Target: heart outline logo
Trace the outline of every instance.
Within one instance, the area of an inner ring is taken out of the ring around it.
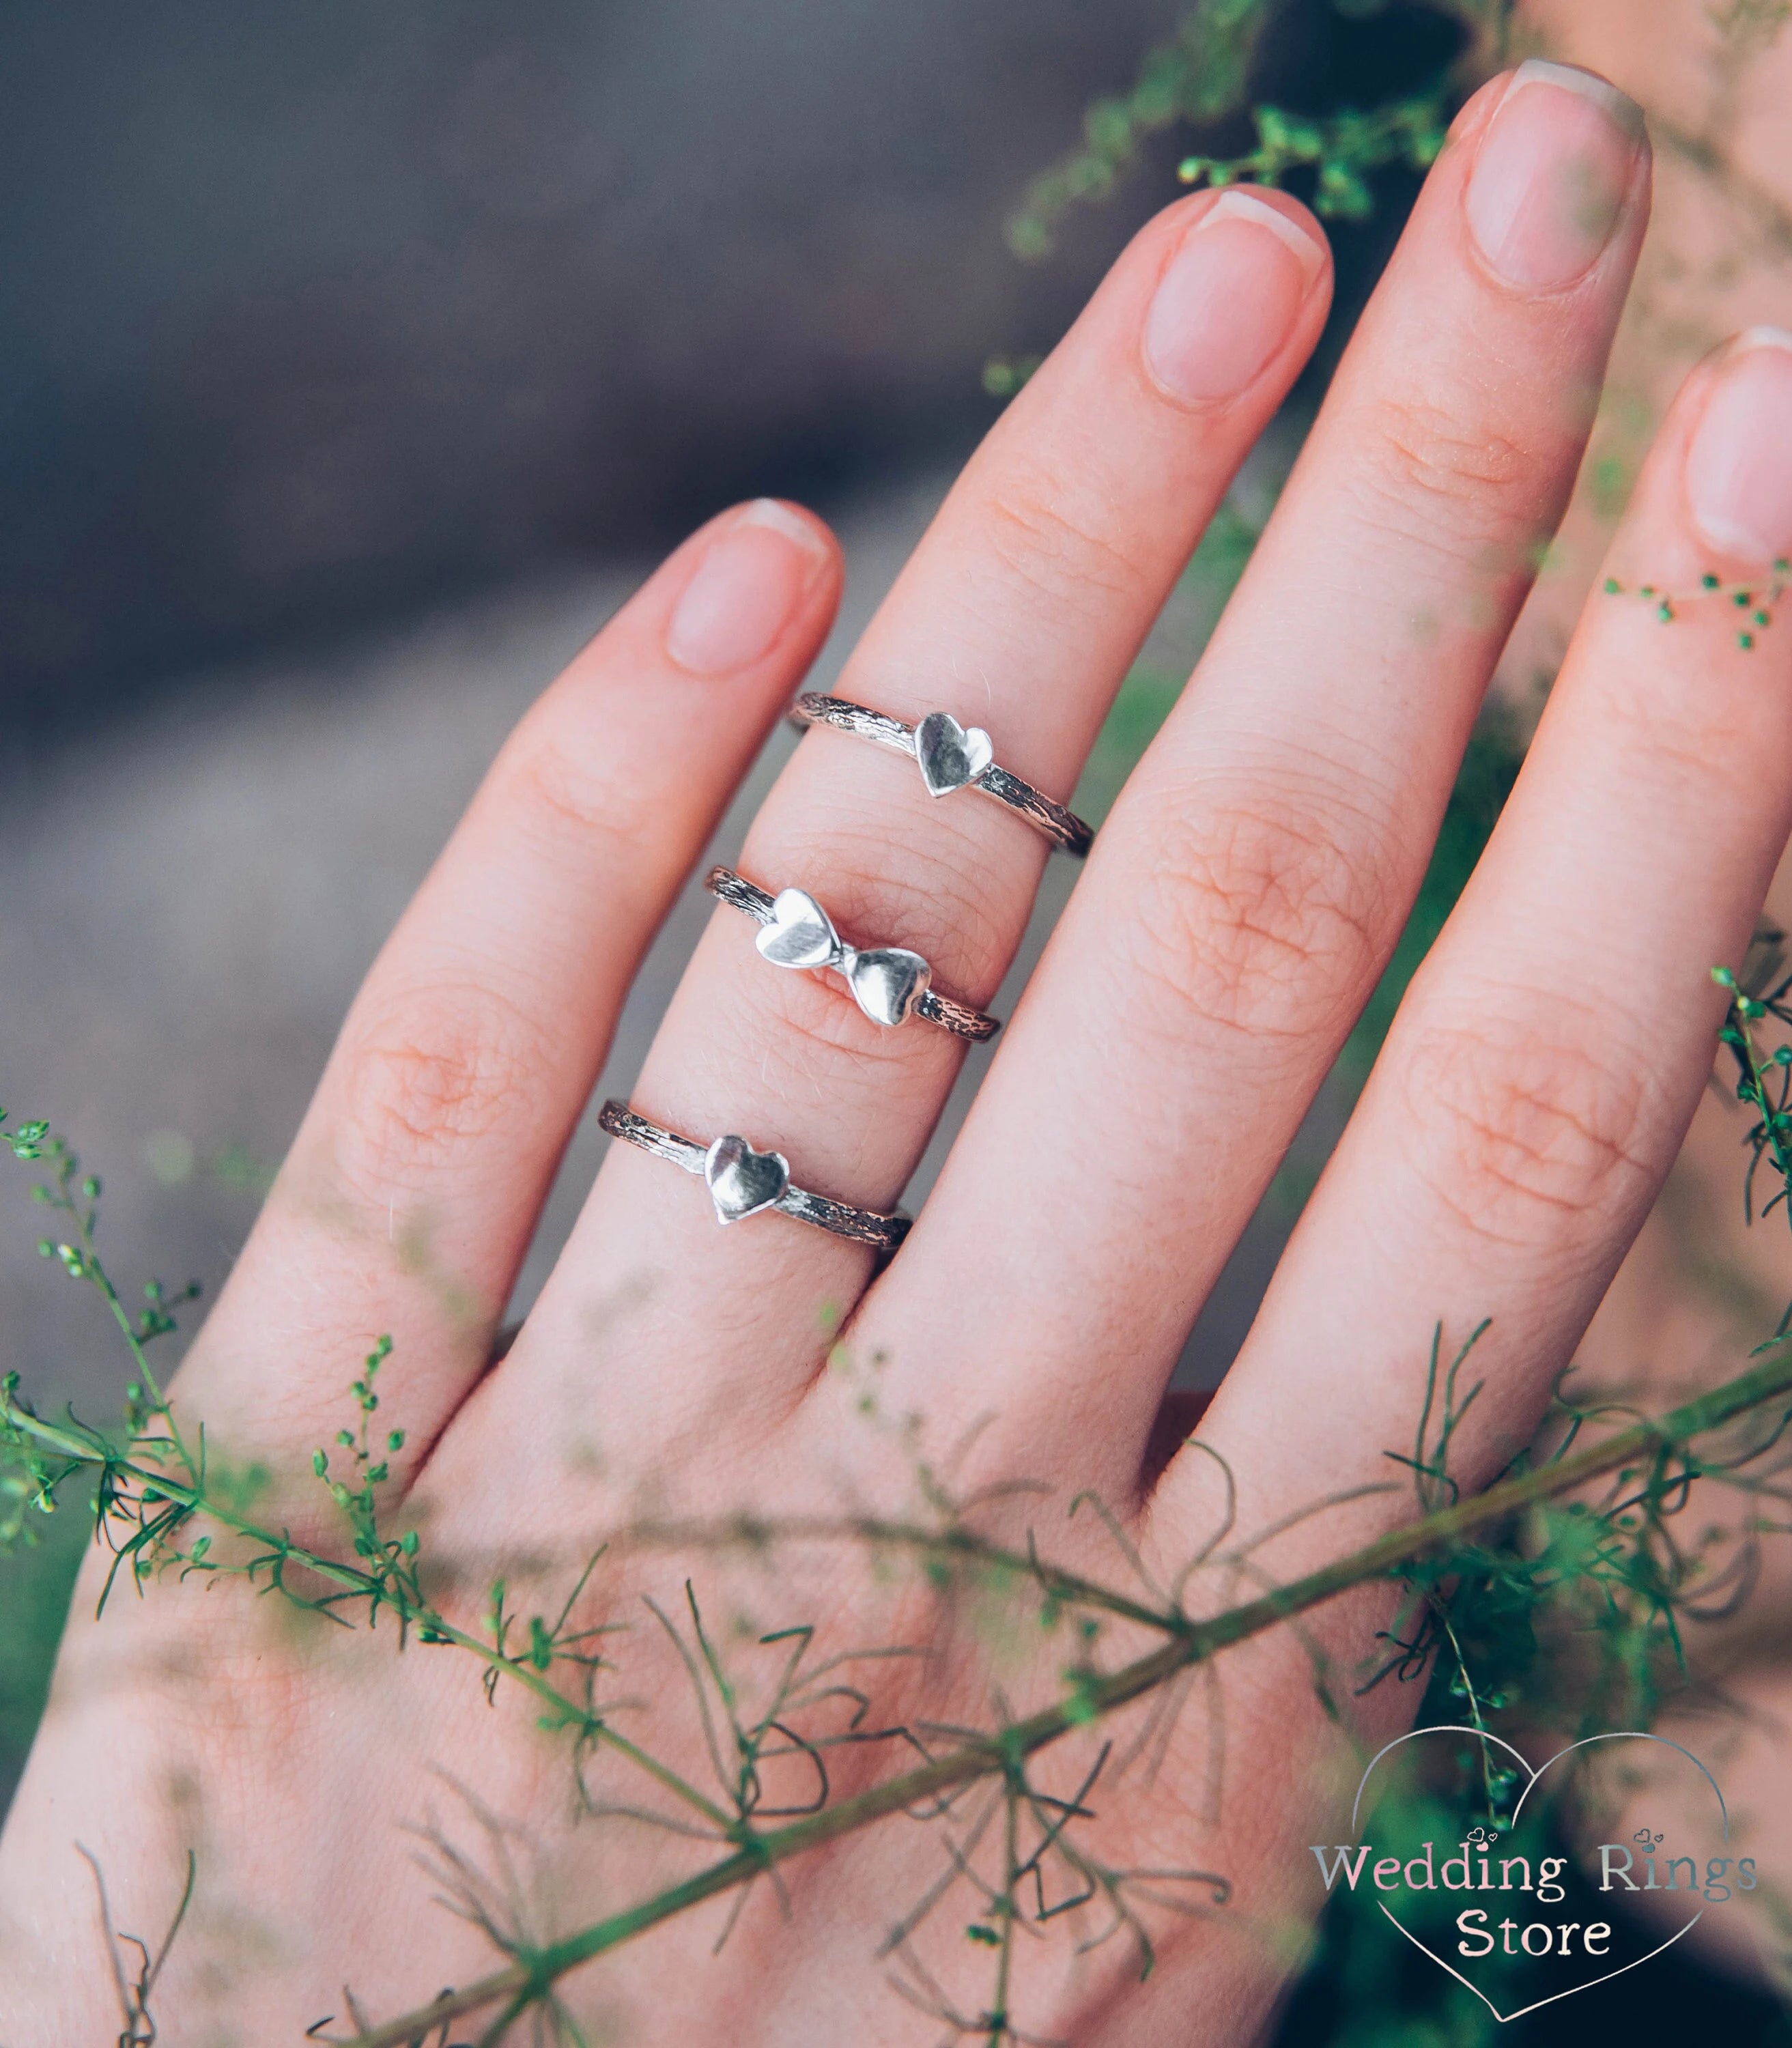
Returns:
[[[912,744],[929,794],[938,798],[976,782],[993,763],[993,747],[988,733],[980,727],[964,728],[952,714],[937,711],[925,716],[914,729]]]
[[[1502,1748],[1527,1778],[1511,1813],[1509,1825],[1515,1830],[1526,1802],[1546,1772],[1566,1756],[1599,1743],[1617,1740],[1647,1740],[1686,1757],[1709,1784],[1718,1805],[1725,1844],[1731,1835],[1727,1803],[1714,1777],[1699,1757],[1673,1740],[1645,1731],[1613,1731],[1587,1737],[1565,1745],[1536,1767],[1514,1745],[1485,1729],[1460,1724],[1435,1724],[1408,1730],[1383,1746],[1365,1766],[1352,1809],[1351,1833],[1359,1835],[1363,1798],[1371,1775],[1383,1759],[1405,1744],[1425,1736],[1445,1733],[1468,1735]],[[1507,2023],[1631,1972],[1659,1955],[1686,1934],[1704,1916],[1704,1906],[1681,1927],[1643,1954],[1583,1984],[1573,1985],[1509,2013],[1503,2013],[1480,1988],[1439,1956],[1378,1899],[1378,1907],[1393,1926],[1431,1961],[1482,2001],[1499,2023]]]
[[[789,1188],[789,1170],[785,1156],[776,1151],[759,1152],[739,1135],[729,1134],[716,1138],[705,1152],[703,1172],[719,1223],[726,1226],[775,1207]]]

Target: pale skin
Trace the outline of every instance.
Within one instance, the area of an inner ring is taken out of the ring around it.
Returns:
[[[1647,214],[1649,153],[1628,105],[1582,73],[1495,80],[1468,105],[1433,173],[1261,546],[1192,685],[1112,813],[908,1244],[875,1278],[865,1252],[778,1216],[719,1230],[702,1186],[617,1145],[546,1289],[508,1356],[486,1370],[514,1272],[649,939],[826,632],[840,565],[831,539],[789,506],[723,514],[677,550],[522,723],[373,971],[236,1272],[179,1372],[174,1394],[214,1443],[284,1476],[273,1513],[304,1542],[340,1542],[311,1472],[345,1415],[345,1384],[374,1336],[389,1331],[382,1414],[409,1433],[394,1471],[399,1519],[422,1530],[446,1607],[474,1623],[497,1570],[547,1601],[603,1535],[643,1514],[836,1514],[844,1503],[902,1508],[907,1454],[859,1411],[867,1374],[885,1416],[924,1418],[924,1442],[961,1491],[1024,1477],[1050,1488],[984,1518],[1111,1581],[1124,1576],[1088,1516],[1064,1504],[1093,1486],[1165,1577],[1200,1545],[1218,1505],[1214,1459],[1150,1455],[1154,1422],[1184,1335],[1394,942],[1479,704],[1579,460]],[[1490,1477],[1531,1429],[1670,1163],[1712,1063],[1712,966],[1740,958],[1792,817],[1792,638],[1738,649],[1727,620],[1662,631],[1647,606],[1593,598],[1553,692],[1515,795],[1453,921],[1412,989],[1255,1328],[1200,1429],[1236,1476],[1243,1526],[1387,1476],[1383,1450],[1410,1441],[1433,1323],[1458,1336],[1492,1319],[1477,1357],[1488,1386],[1459,1449],[1471,1483]],[[51,1706],[0,1849],[0,2039],[100,2040],[117,2033],[83,1843],[103,1865],[118,1921],[157,1932],[178,1896],[187,1851],[198,1858],[196,1907],[158,2009],[165,2039],[270,2043],[343,2012],[345,1980],[374,2015],[401,2012],[493,1965],[490,1945],[432,1902],[411,1830],[432,1821],[488,1862],[491,1841],[442,1774],[519,1831],[535,1935],[563,1933],[699,1866],[708,1846],[574,1816],[565,1750],[459,1654],[297,1624],[236,1584],[157,1583],[97,1622],[79,1595]],[[976,456],[839,685],[840,692],[909,720],[938,708],[987,728],[998,760],[1066,797],[1128,662],[1251,444],[1317,337],[1330,289],[1319,226],[1291,198],[1203,194],[1181,201],[1126,250],[1080,320]],[[1313,1696],[1309,1649],[1354,1669],[1387,1616],[1356,1598],[1226,1660],[1175,1728],[1158,1776],[1100,1802],[1103,1852],[1114,1864],[1200,1866],[1233,1882],[1232,1906],[1198,1920],[1161,1913],[1148,1984],[1119,1941],[1078,1958],[1072,1940],[1021,1945],[1013,2024],[1080,2043],[1237,2043],[1270,2012],[1290,1950],[1271,1938],[1317,1910],[1309,1840],[1331,1839],[1355,1778],[1352,1740],[1385,1740],[1413,1712],[1416,1692],[1389,1686],[1327,1722]],[[921,1023],[881,1031],[835,983],[766,965],[743,919],[719,908],[632,1093],[641,1110],[707,1139],[725,1130],[777,1145],[802,1185],[871,1208],[895,1204],[941,1107],[960,1055]],[[590,1967],[564,1988],[605,2038],[908,2042],[940,2039],[946,2024],[890,1990],[878,1940],[941,1872],[936,1833],[899,1818],[791,1864],[789,1918],[763,1888],[712,1951],[727,1903],[712,1903]],[[1044,841],[969,793],[930,801],[912,766],[846,736],[806,737],[757,819],[741,871],[813,890],[855,940],[913,947],[941,987],[987,1006],[1022,933]],[[1745,336],[1695,371],[1664,424],[1613,548],[1626,584],[1747,579],[1792,549],[1792,353],[1772,336]],[[987,1723],[1053,1693],[1060,1658],[939,1627],[924,1584],[794,1556],[778,1573],[619,1551],[593,1580],[591,1619],[633,1622],[690,1573],[763,1629],[813,1620],[834,1648],[928,1643],[931,1654],[879,1668],[883,1719]],[[677,1670],[650,1633],[620,1639],[627,1728],[696,1778],[704,1767]],[[1265,1555],[1292,1573],[1410,1512],[1410,1495],[1371,1495],[1302,1525]],[[969,1897],[917,1940],[929,1973],[960,2015],[987,2014],[989,1951],[961,1937]],[[624,1767],[595,1766],[600,1796],[643,1802]],[[1232,1731],[1214,1798],[1216,1717]]]

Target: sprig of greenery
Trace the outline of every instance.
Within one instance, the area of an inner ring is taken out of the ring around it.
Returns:
[[[1786,578],[1792,572],[1792,560],[1782,557],[1774,563],[1772,576],[1767,583],[1729,581],[1709,571],[1701,576],[1697,589],[1678,592],[1653,584],[1641,584],[1633,591],[1616,577],[1607,576],[1603,585],[1604,595],[1639,599],[1652,608],[1659,623],[1676,624],[1687,611],[1700,605],[1726,605],[1737,615],[1736,643],[1744,652],[1755,650],[1758,633],[1770,628],[1786,588]]]
[[[142,1312],[129,1314],[93,1247],[99,1187],[41,1122],[10,1126],[0,1112],[0,1137],[21,1161],[50,1165],[35,1198],[65,1223],[46,1255],[101,1295],[128,1345],[132,1371],[123,1437],[37,1416],[10,1377],[0,1391],[0,1469],[23,1513],[49,1509],[68,1484],[92,1479],[95,1535],[142,1592],[161,1576],[232,1575],[345,1627],[394,1621],[398,1642],[457,1648],[475,1659],[489,1694],[509,1682],[533,1696],[545,1732],[619,1755],[672,1800],[672,1812],[586,1800],[590,1817],[630,1816],[712,1844],[720,1854],[680,1882],[557,1940],[533,1940],[466,1906],[503,1953],[501,1968],[388,2023],[350,2010],[354,2048],[398,2048],[471,2013],[491,2013],[488,2042],[529,2010],[564,2015],[560,1987],[570,1972],[709,1899],[734,1892],[735,1908],[792,1859],[901,1813],[940,1823],[948,1859],[940,1879],[886,1941],[904,1996],[992,2048],[1010,2040],[1016,1930],[1099,1901],[1148,1972],[1154,1950],[1145,1910],[1212,1911],[1229,1895],[1221,1872],[1108,1867],[1087,1840],[1090,1793],[1115,1752],[1111,1739],[1069,1799],[1036,1781],[1034,1759],[1142,1700],[1154,1703],[1130,1755],[1166,1740],[1191,1678],[1236,1645],[1368,1584],[1398,1588],[1398,1610],[1358,1689],[1425,1677],[1443,1713],[1486,1732],[1499,1712],[1545,1701],[1530,1681],[1538,1666],[1573,1670],[1582,1720],[1643,1726],[1682,1662],[1678,1616],[1742,1597],[1750,1573],[1712,1567],[1716,1530],[1682,1542],[1674,1524],[1700,1481],[1735,1489],[1746,1503],[1745,1542],[1786,1526],[1786,1460],[1771,1457],[1792,1419],[1792,1340],[1775,1340],[1739,1378],[1658,1419],[1557,1398],[1550,1449],[1522,1456],[1488,1490],[1464,1498],[1452,1453],[1481,1387],[1466,1379],[1485,1325],[1448,1356],[1437,1332],[1411,1451],[1388,1453],[1410,1475],[1416,1518],[1287,1584],[1266,1581],[1255,1559],[1271,1530],[1235,1542],[1235,1495],[1216,1533],[1168,1586],[1154,1581],[1116,1517],[1084,1495],[1108,1529],[1137,1590],[1053,1563],[1033,1534],[1016,1550],[978,1533],[938,1472],[922,1472],[923,1519],[738,1518],[716,1525],[638,1526],[624,1541],[706,1552],[823,1542],[915,1557],[938,1592],[977,1588],[1034,1601],[1043,1630],[1069,1630],[1055,1697],[1027,1715],[997,1708],[990,1726],[938,1728],[882,1720],[858,1666],[908,1653],[890,1647],[818,1655],[813,1626],[775,1629],[757,1639],[780,1659],[769,1689],[752,1707],[688,1580],[681,1617],[649,1604],[688,1678],[716,1789],[708,1792],[621,1732],[599,1689],[611,1625],[578,1621],[596,1555],[552,1616],[518,1610],[502,1580],[492,1585],[481,1626],[462,1627],[429,1597],[415,1529],[395,1529],[383,1495],[403,1433],[376,1423],[389,1340],[376,1343],[350,1389],[358,1418],[312,1464],[343,1526],[345,1555],[301,1542],[255,1511],[267,1476],[228,1474],[184,1434],[144,1352],[175,1326],[169,1296],[151,1283]],[[1792,1053],[1761,1049],[1763,1022],[1792,1027],[1792,983],[1771,934],[1743,976],[1716,973],[1732,999],[1721,1039],[1737,1061],[1739,1096],[1755,1113],[1750,1157],[1779,1183],[1769,1211],[1792,1191]],[[958,1883],[982,1899],[965,1938],[991,1951],[994,1983],[984,2010],[957,2011],[925,1968],[912,1937]],[[836,1796],[830,1759],[845,1747],[906,1751],[916,1761],[844,1796]],[[1215,1573],[1262,1588],[1212,1613],[1190,1613],[1188,1588]],[[1512,1775],[1482,1744],[1479,1769],[1490,1821],[1510,1802]],[[1110,1666],[1097,1654],[1106,1624],[1146,1631],[1147,1647]],[[143,2021],[165,1944],[141,1984]],[[1323,1659],[1315,1658],[1320,1698],[1334,1697]],[[976,1863],[985,1840],[995,1845],[993,1875]]]
[[[1369,180],[1375,172],[1397,164],[1422,173],[1436,160],[1445,141],[1453,89],[1447,72],[1417,94],[1393,100],[1364,112],[1348,109],[1318,118],[1306,118],[1266,103],[1252,110],[1258,142],[1253,149],[1228,157],[1194,155],[1183,158],[1176,173],[1181,183],[1222,188],[1244,180],[1279,187],[1297,170],[1314,173],[1313,210],[1324,217],[1362,222],[1371,216],[1375,202]]]
[[[1034,180],[1008,228],[1010,246],[1025,259],[1049,253],[1058,222],[1072,206],[1108,197],[1154,135],[1178,126],[1209,130],[1247,106],[1253,63],[1268,31],[1288,8],[1289,0],[1197,0],[1173,37],[1148,52],[1130,91],[1097,99],[1086,111],[1081,145]],[[1364,108],[1312,119],[1265,104],[1254,109],[1259,139],[1255,150],[1234,157],[1193,156],[1183,160],[1183,181],[1226,184],[1251,176],[1275,184],[1296,169],[1317,172],[1316,207],[1323,214],[1352,219],[1364,218],[1373,205],[1368,179],[1374,172],[1398,162],[1422,170],[1437,154],[1458,85],[1458,67],[1452,65],[1418,89]],[[1434,10],[1460,23],[1473,38],[1464,71],[1473,76],[1504,60],[1514,0],[1432,0]],[[1331,0],[1334,12],[1358,20],[1382,12],[1386,0]]]
[[[1085,1668],[1070,1675],[1063,1697],[1038,1712],[964,1740],[943,1755],[780,1828],[755,1833],[751,1843],[680,1883],[562,1939],[514,1957],[502,1969],[400,2018],[352,2037],[352,2048],[401,2048],[443,2021],[543,1996],[569,1972],[706,1900],[737,1888],[785,1861],[898,1813],[935,1806],[967,1786],[991,1778],[1006,1782],[1033,1756],[1162,1687],[1224,1650],[1369,1582],[1400,1579],[1459,1555],[1463,1540],[1608,1475],[1655,1474],[1650,1484],[1660,1493],[1681,1493],[1697,1476],[1733,1475],[1733,1457],[1701,1454],[1695,1442],[1792,1392],[1792,1352],[1781,1347],[1746,1373],[1659,1418],[1642,1420],[1600,1443],[1550,1458],[1481,1493],[1421,1518],[1301,1578],[1204,1620],[1171,1608],[1154,1617],[1165,1641],[1110,1673]],[[1622,1480],[1627,1502],[1635,1491],[1628,1476]]]
[[[1172,39],[1150,51],[1129,93],[1096,101],[1084,114],[1083,146],[1034,180],[1008,229],[1010,246],[1022,258],[1038,258],[1050,251],[1056,222],[1072,204],[1108,196],[1146,138],[1179,122],[1204,126],[1243,105],[1255,48],[1282,0],[1198,0]]]
[[[1712,0],[1706,10],[1713,26],[1740,56],[1749,57],[1764,53],[1792,18],[1792,0]]]
[[[1750,964],[1754,970],[1743,982],[1728,968],[1713,969],[1713,980],[1728,992],[1730,1002],[1719,1038],[1733,1055],[1736,1071],[1736,1096],[1758,1119],[1744,1135],[1751,1160],[1744,1179],[1745,1215],[1751,1223],[1755,1218],[1754,1188],[1760,1169],[1765,1162],[1780,1183],[1759,1213],[1763,1217],[1782,1207],[1792,1225],[1792,1046],[1783,1041],[1770,1053],[1762,1052],[1756,1027],[1767,1017],[1792,1028],[1792,976],[1780,972],[1786,964],[1782,934],[1771,926],[1758,934]],[[1792,1326],[1792,1304],[1789,1305],[1775,1330],[1778,1337]]]

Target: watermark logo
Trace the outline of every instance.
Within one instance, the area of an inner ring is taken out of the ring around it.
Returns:
[[[1583,1739],[1534,1767],[1515,1746],[1480,1729],[1449,1725],[1413,1730],[1385,1746],[1365,1768],[1352,1811],[1350,1843],[1309,1845],[1326,1895],[1343,1890],[1370,1897],[1391,1926],[1483,2002],[1500,2022],[1512,2020],[1640,1967],[1678,1941],[1705,1915],[1754,1891],[1760,1883],[1754,1859],[1731,1855],[1729,1813],[1717,1782],[1698,1757],[1667,1738],[1627,1731]],[[1571,1771],[1603,1745],[1647,1744],[1654,1783],[1672,1788],[1685,1841],[1646,1825],[1621,1840],[1595,1843],[1570,1861],[1544,1823],[1544,1807]],[[1483,1788],[1498,1788],[1488,1817],[1416,1842],[1375,1838],[1390,1809],[1378,1804],[1395,1763],[1412,1746],[1445,1741],[1458,1751],[1464,1737],[1478,1747]],[[1626,1912],[1624,1900],[1653,1910]]]

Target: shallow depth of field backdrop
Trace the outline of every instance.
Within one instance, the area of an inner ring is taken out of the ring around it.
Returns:
[[[119,1266],[218,1284],[246,1232],[358,979],[510,722],[679,531],[735,496],[779,492],[813,502],[842,532],[851,580],[826,677],[1027,358],[1047,347],[1134,225],[1175,193],[1178,159],[1251,149],[1262,104],[1317,119],[1389,107],[1449,112],[1506,45],[1595,64],[1645,102],[1658,145],[1658,218],[1575,510],[1511,653],[1407,959],[1473,857],[1662,397],[1691,361],[1732,326],[1792,317],[1792,55],[1787,0],[978,0],[540,1],[522,10],[482,0],[295,0],[275,9],[206,0],[10,0],[0,39],[0,1101],[56,1120],[108,1181],[107,1238]],[[1586,1352],[1590,1367],[1662,1405],[1792,1285],[1784,1239],[1739,1232],[1736,1117],[1714,1096]],[[1081,797],[1098,813],[1200,649],[1410,199],[1417,172],[1336,145],[1340,308],[1321,359],[1242,479],[1123,696]],[[21,1176],[0,1191],[0,1356],[40,1401],[110,1415],[114,1371],[94,1308],[39,1263]],[[1189,1344],[1185,1379],[1216,1381],[1360,1078],[1367,1038],[1346,1057]],[[71,1564],[67,1537],[0,1570],[0,1789],[10,1788],[37,1711]],[[1467,2040],[1422,1985],[1332,1956],[1288,2017],[1287,2040],[1383,2043]],[[1790,2041],[1770,2001],[1663,1961],[1601,2003],[1530,2024],[1526,2042],[1699,2012],[1701,2038]],[[704,910],[688,895],[633,1003],[603,1087],[623,1093]],[[1768,1708],[1791,1699],[1771,1616],[1712,1656]],[[526,1299],[588,1181],[603,1141],[588,1127],[572,1148],[523,1291]],[[721,836],[725,851],[775,763],[768,760]],[[1146,62],[1193,21],[1181,60]]]

